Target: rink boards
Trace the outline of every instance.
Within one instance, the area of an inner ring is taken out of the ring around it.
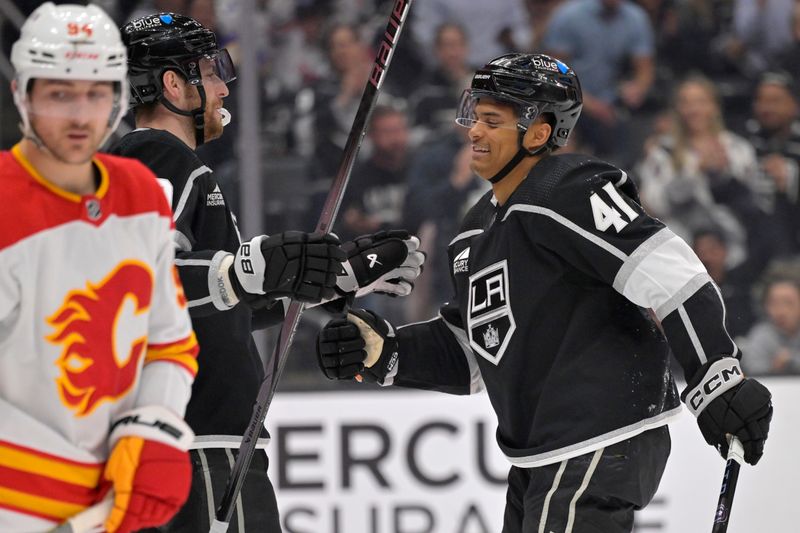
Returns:
[[[459,397],[398,389],[365,392],[313,393],[284,393],[276,395],[266,423],[272,435],[270,476],[277,491],[285,533],[498,533],[501,529],[508,464],[496,446],[494,417],[487,396]],[[794,450],[800,438],[800,378],[763,380],[774,394],[775,418],[764,458],[757,467],[742,468],[729,533],[773,532],[794,531],[800,517],[792,482],[800,472],[800,460]],[[660,490],[651,506],[636,515],[637,533],[689,533],[710,531],[725,462],[703,441],[692,416],[686,411],[671,427],[673,451]]]

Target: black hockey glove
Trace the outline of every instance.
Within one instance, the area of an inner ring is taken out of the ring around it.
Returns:
[[[699,427],[706,441],[717,448],[724,458],[728,455],[728,434],[738,437],[744,447],[744,458],[747,463],[755,465],[762,456],[773,412],[770,391],[757,381],[743,376],[738,360],[732,357],[726,357],[704,365],[687,385],[681,397],[689,409],[697,418]]]
[[[355,379],[359,381],[377,382],[382,385],[389,385],[397,371],[398,345],[392,325],[372,312],[361,309],[352,309],[348,314],[347,319],[334,319],[327,323],[318,335],[317,350],[319,365],[326,377],[330,379]]]
[[[419,239],[403,230],[379,231],[374,234],[361,236],[341,245],[348,259],[343,265],[344,271],[337,279],[337,291],[343,296],[354,292],[357,298],[373,292],[395,296],[406,296],[411,293],[415,280],[420,274],[426,255],[419,250]]]
[[[336,237],[329,234],[311,234],[295,231],[289,231],[277,235],[256,237],[241,245],[233,261],[234,275],[229,277],[235,294],[253,307],[262,307],[263,300],[273,301],[278,298],[287,297],[301,302],[316,303],[335,296],[336,276],[342,271],[342,264],[347,258]]]

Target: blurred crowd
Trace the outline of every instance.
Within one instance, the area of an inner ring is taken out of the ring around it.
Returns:
[[[800,374],[800,91],[800,2],[792,0],[417,0],[397,49],[334,229],[344,239],[383,228],[405,228],[419,235],[429,260],[411,298],[364,302],[397,323],[429,319],[451,292],[446,244],[457,234],[462,214],[489,186],[471,172],[466,130],[454,125],[455,107],[475,68],[509,50],[551,53],[571,66],[581,79],[584,97],[583,114],[567,150],[590,153],[626,168],[639,187],[641,203],[691,244],[721,289],[727,308],[727,326],[746,354],[742,365],[750,374]],[[182,12],[213,28],[236,61],[241,46],[255,47],[260,84],[261,126],[267,231],[312,228],[340,160],[393,0],[255,0],[258,42],[241,43],[238,34],[241,4],[235,0],[98,0],[120,24],[137,16],[162,11]],[[230,198],[238,189],[235,131],[199,150],[223,178]],[[319,376],[309,356],[293,370],[295,383],[315,383]],[[315,324],[297,333],[297,350],[313,350]],[[17,122],[12,106],[4,105],[2,126],[6,131]],[[8,20],[2,33],[5,55],[16,36]],[[39,2],[17,0],[16,4],[26,16]],[[235,82],[228,101],[237,99]]]

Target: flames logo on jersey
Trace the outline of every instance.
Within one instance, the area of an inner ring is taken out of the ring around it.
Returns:
[[[147,313],[150,305],[153,287],[153,276],[150,269],[143,263],[131,260],[122,262],[104,279],[96,284],[88,282],[85,290],[69,291],[61,307],[46,320],[56,331],[46,338],[52,343],[62,345],[62,351],[55,364],[60,368],[60,374],[56,381],[59,394],[65,404],[79,417],[86,416],[104,401],[112,401],[123,396],[131,389],[137,377],[139,363],[146,350],[147,335],[134,336],[146,331]],[[141,328],[135,321],[142,321]]]

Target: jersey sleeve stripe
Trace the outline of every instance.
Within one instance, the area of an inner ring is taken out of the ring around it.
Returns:
[[[194,184],[195,180],[201,175],[205,173],[210,173],[212,172],[210,168],[206,166],[201,166],[194,170],[189,176],[183,189],[178,203],[175,208],[174,212],[173,219],[177,221],[181,215],[185,207]]]
[[[484,229],[475,229],[471,230],[458,234],[447,246],[451,246],[455,243],[461,240],[472,237],[481,233],[483,233]]]
[[[639,245],[629,257],[624,262],[617,274],[613,283],[613,288],[621,294],[624,294],[624,289],[631,276],[644,260],[656,249],[665,242],[675,236],[669,229],[664,228]]]
[[[614,279],[613,286],[615,290],[637,305],[656,310],[657,316],[661,319],[675,309],[701,287],[710,280],[702,264],[688,245],[669,230],[663,229],[639,246],[623,264]]]
[[[665,301],[658,306],[652,307],[658,319],[662,320],[671,313],[678,309],[693,295],[700,289],[707,284],[713,282],[709,275],[705,272],[701,272],[692,277],[687,283],[673,294]]]
[[[691,341],[693,347],[701,364],[705,364],[707,361],[707,357],[696,331],[684,306],[681,305],[678,309],[678,312],[687,334]]]
[[[711,284],[719,299],[720,303],[722,307],[722,323],[727,325],[727,310],[725,304],[724,299],[719,288],[715,282]],[[732,345],[731,354],[736,354],[739,350],[739,349],[735,342],[726,329],[725,332]]]
[[[188,237],[180,231],[176,230],[174,234],[174,239],[177,251],[186,252],[192,251],[192,246],[191,242]]]
[[[546,216],[566,227],[624,262],[629,257],[623,251],[614,246],[579,226],[565,217],[549,209],[538,206],[514,204],[510,207],[503,218],[505,221],[512,213],[521,212],[527,212]]]
[[[12,468],[20,471],[44,476],[86,488],[93,488],[97,486],[103,465],[102,463],[93,464],[81,463],[6,442],[0,440],[0,466]]]
[[[213,299],[210,295],[199,299],[188,301],[188,308],[198,307],[209,303],[213,303]]]

